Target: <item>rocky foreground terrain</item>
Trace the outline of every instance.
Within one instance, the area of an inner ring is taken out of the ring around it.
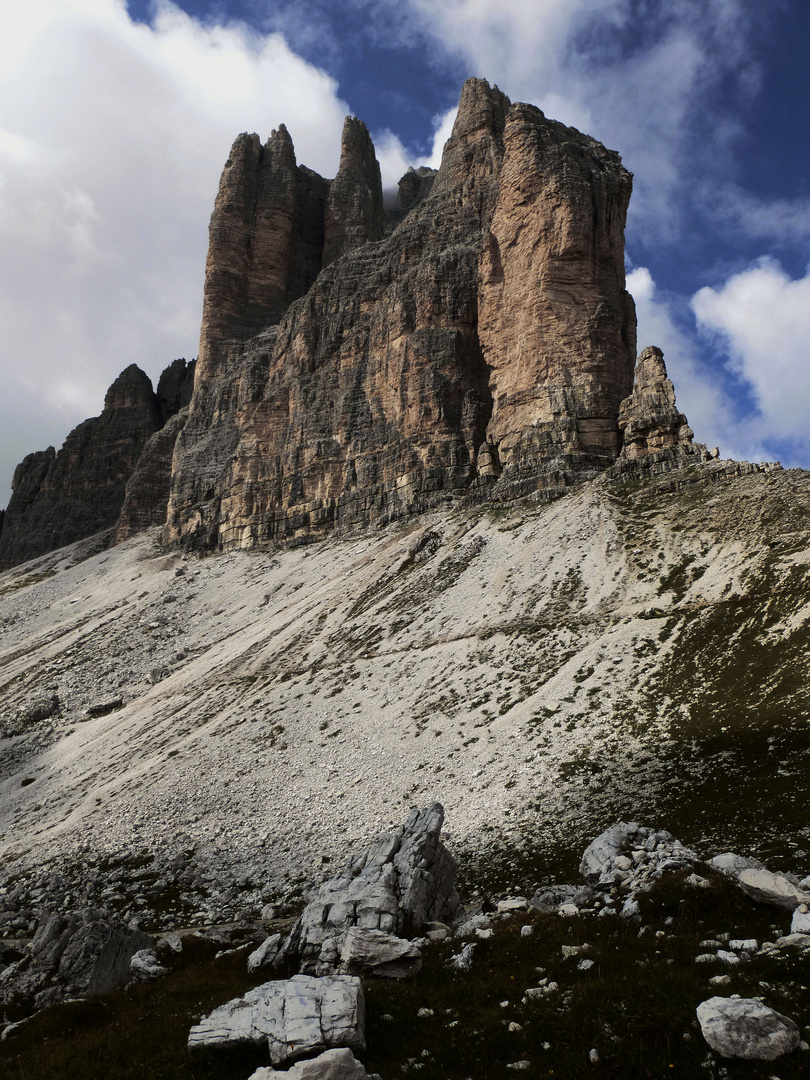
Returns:
[[[653,821],[706,853],[731,846],[807,873],[807,657],[810,479],[805,472],[776,470],[723,479],[724,462],[714,462],[635,484],[589,482],[551,505],[459,506],[375,531],[275,552],[233,552],[207,557],[161,551],[156,533],[142,533],[111,551],[87,541],[16,568],[0,576],[3,873],[0,924],[7,935],[29,931],[42,906],[112,905],[152,927],[225,919],[271,901],[288,903],[359,840],[399,821],[408,807],[438,798],[446,806],[451,844],[470,883],[526,887],[565,871],[588,838],[617,817]]]

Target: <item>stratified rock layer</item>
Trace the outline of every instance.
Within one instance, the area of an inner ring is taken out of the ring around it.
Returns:
[[[684,415],[676,408],[674,387],[667,374],[662,351],[654,346],[643,350],[636,363],[633,391],[621,404],[618,419],[622,448],[618,460],[606,472],[607,480],[625,482],[638,480],[654,475],[682,472],[683,477],[688,467],[707,463],[718,457],[719,450],[709,451],[704,444],[693,442],[693,434]],[[765,468],[744,462],[728,461],[715,470],[715,477],[720,480]],[[676,487],[689,480],[674,481]]]
[[[331,185],[296,165],[289,137],[281,128],[263,149],[256,136],[239,136],[226,167],[212,220],[199,362],[189,419],[176,447],[166,538],[199,546],[249,545],[321,535],[331,529],[386,520],[431,506],[449,494],[473,491],[480,496],[548,495],[612,463],[619,451],[618,410],[631,388],[635,343],[634,304],[624,289],[623,229],[632,180],[616,155],[582,134],[474,79],[465,84],[455,126],[436,179],[420,178],[404,220],[384,239],[376,163],[368,134],[356,120],[346,122],[340,171]],[[311,224],[310,257],[301,261],[297,232],[303,214]],[[321,197],[324,234],[320,252],[315,235]],[[293,264],[307,272],[290,276]]]

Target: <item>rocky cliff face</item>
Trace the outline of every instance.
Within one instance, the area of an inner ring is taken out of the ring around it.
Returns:
[[[172,458],[177,438],[186,423],[189,411],[186,406],[167,420],[164,426],[149,438],[127,483],[121,508],[115,524],[113,544],[121,543],[136,532],[149,527],[164,524],[166,517],[166,509],[170,490]]]
[[[674,386],[668,377],[662,351],[654,346],[643,350],[638,359],[635,370],[633,392],[621,403],[618,420],[622,448],[617,462],[607,473],[608,479],[626,481],[711,461],[719,456],[718,448],[710,452],[704,444],[693,442],[693,434],[686,417],[676,407]],[[746,462],[727,461],[721,473],[725,477],[745,474],[755,467]]]
[[[379,522],[430,506],[450,494],[544,496],[612,463],[619,451],[618,410],[631,388],[635,343],[634,304],[624,289],[623,228],[632,182],[616,154],[578,132],[549,120],[535,107],[515,104],[481,79],[466,82],[457,120],[436,179],[417,176],[399,202],[405,217],[386,239],[377,165],[368,134],[358,120],[347,120],[339,173],[331,185],[296,164],[291,142],[283,127],[262,147],[256,136],[239,136],[226,166],[212,219],[199,364],[189,415],[175,452],[166,538],[208,547],[314,537],[336,527]]]
[[[621,457],[631,461],[670,447],[692,445],[693,434],[684,415],[676,409],[674,387],[667,374],[662,351],[656,347],[648,347],[639,355],[635,370],[633,393],[621,403],[618,422],[623,437]]]
[[[148,440],[163,428],[164,420],[190,397],[194,366],[180,359],[164,371],[155,394],[148,376],[135,365],[128,367],[108,389],[102,415],[86,420],[70,433],[58,454],[53,447],[28,455],[16,469],[12,484],[13,491],[0,536],[0,569],[11,566],[114,526],[122,507],[126,486]],[[169,475],[165,475],[162,506],[152,502],[153,518],[159,522],[164,521]]]

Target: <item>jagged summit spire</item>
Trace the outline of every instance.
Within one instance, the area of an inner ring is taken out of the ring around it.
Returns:
[[[330,187],[325,209],[324,232],[323,267],[328,266],[343,254],[367,243],[382,239],[384,218],[381,174],[372,139],[364,122],[353,116],[346,116],[342,133],[340,163],[338,172]]]

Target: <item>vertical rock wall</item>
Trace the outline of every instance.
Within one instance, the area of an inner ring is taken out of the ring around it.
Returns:
[[[632,180],[616,155],[582,134],[548,120],[534,106],[514,105],[495,87],[475,78],[464,85],[457,119],[439,171],[390,235],[384,239],[378,169],[366,128],[350,117],[345,126],[340,171],[325,195],[323,268],[305,293],[250,340],[240,336],[271,295],[280,298],[278,269],[291,230],[265,228],[261,199],[248,209],[258,184],[247,175],[265,167],[257,137],[241,136],[228,162],[213,215],[198,377],[187,424],[177,443],[166,538],[204,546],[251,544],[321,535],[331,528],[379,522],[424,508],[451,494],[473,491],[496,497],[551,493],[613,461],[619,451],[618,408],[631,389],[635,342],[634,308],[624,288],[623,228]],[[252,283],[249,262],[261,248],[268,271]],[[284,158],[288,172],[298,168],[284,132]],[[285,189],[278,179],[272,189],[277,203]]]
[[[631,359],[635,354],[635,314],[632,299],[624,290],[624,226],[632,182],[616,155],[582,134],[548,120],[532,105],[518,104],[509,111],[504,133],[504,154],[495,209],[482,247],[479,289],[479,336],[489,369],[494,411],[487,430],[488,451],[503,470],[501,488],[526,476],[530,482],[543,460],[561,458],[567,468],[607,467],[620,451],[617,412],[632,383]]]

